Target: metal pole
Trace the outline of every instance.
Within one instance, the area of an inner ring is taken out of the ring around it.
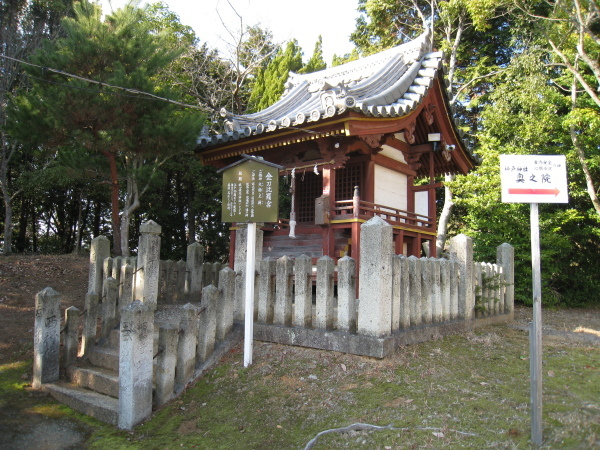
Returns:
[[[245,324],[244,347],[244,368],[252,364],[253,325],[254,317],[254,293],[255,271],[256,234],[256,223],[248,223],[247,230],[247,241],[245,291]]]
[[[538,203],[531,203],[530,224],[531,234],[532,267],[533,277],[533,321],[530,325],[530,331],[529,335],[530,343],[530,387],[531,409],[531,438],[533,443],[539,447],[542,443],[542,327],[542,318],[541,299],[542,295],[541,282],[540,251],[539,226]]]

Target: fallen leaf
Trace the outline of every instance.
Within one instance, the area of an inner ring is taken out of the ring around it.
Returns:
[[[550,377],[554,377],[555,375],[556,374],[552,371],[548,371],[548,376]]]
[[[415,400],[413,399],[408,399],[403,402],[405,403],[411,403]]]
[[[341,364],[341,367],[344,372],[348,371],[347,370],[347,368],[345,364]]]
[[[444,433],[440,432],[433,432],[433,435],[438,438],[443,438],[445,437]]]
[[[485,386],[486,386],[490,383],[485,382],[481,382],[480,385]]]

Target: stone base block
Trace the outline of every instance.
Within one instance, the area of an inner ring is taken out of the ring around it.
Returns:
[[[94,347],[92,351],[89,352],[89,361],[95,366],[101,367],[117,372],[119,371],[119,354],[117,349],[106,347]]]
[[[73,366],[68,369],[68,375],[72,384],[93,390],[99,393],[111,396],[111,397],[118,398],[119,390],[119,384],[118,373],[107,369],[96,367],[77,367]]]
[[[503,314],[505,315],[494,316],[466,321],[456,321],[439,324],[430,324],[395,332],[390,336],[383,338],[378,338],[339,331],[332,331],[256,323],[254,325],[254,339],[262,341],[333,351],[377,358],[384,358],[392,353],[397,347],[424,342],[449,335],[467,332],[474,328],[488,325],[512,322],[512,314]]]
[[[68,384],[62,383],[50,383],[42,385],[42,389],[47,392],[58,401],[80,412],[112,425],[117,425],[118,419],[118,400],[112,397],[91,391]]]

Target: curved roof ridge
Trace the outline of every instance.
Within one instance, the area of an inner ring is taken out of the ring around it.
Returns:
[[[285,86],[286,91],[276,103],[253,114],[235,115],[222,110],[222,115],[227,118],[226,126],[227,132],[213,136],[204,130],[197,143],[202,147],[244,138],[254,134],[274,131],[281,128],[295,127],[310,122],[316,122],[352,110],[369,116],[380,117],[397,117],[408,113],[418,106],[431,86],[441,67],[442,52],[431,53],[430,29],[414,40],[367,57],[325,70],[308,74],[291,74]]]
[[[410,58],[404,58],[404,60],[419,59],[429,50],[429,44],[430,30],[428,29],[414,40],[353,61],[319,71],[306,74],[298,74],[294,73],[289,76],[286,84],[294,86],[304,81],[312,85],[319,84],[323,81],[330,85],[336,85],[340,83],[348,84],[354,82],[359,82],[364,79],[368,78],[385,69],[391,60],[397,60],[408,55],[413,56]],[[414,53],[418,54],[415,59]]]

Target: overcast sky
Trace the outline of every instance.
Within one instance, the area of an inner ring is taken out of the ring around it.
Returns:
[[[276,42],[282,42],[293,38],[297,39],[305,55],[305,61],[311,56],[319,34],[323,37],[324,60],[330,65],[333,54],[342,55],[353,49],[349,41],[349,35],[354,30],[357,13],[358,0],[193,0],[162,0],[168,7],[179,16],[182,23],[192,27],[200,41],[208,43],[210,47],[224,50],[228,37],[219,15],[231,29],[239,28],[240,20],[231,7],[230,3],[243,19],[244,25],[259,25],[272,31]],[[98,0],[105,13],[110,11],[109,1],[116,10],[126,4],[126,0]],[[141,5],[153,2],[141,1]]]

